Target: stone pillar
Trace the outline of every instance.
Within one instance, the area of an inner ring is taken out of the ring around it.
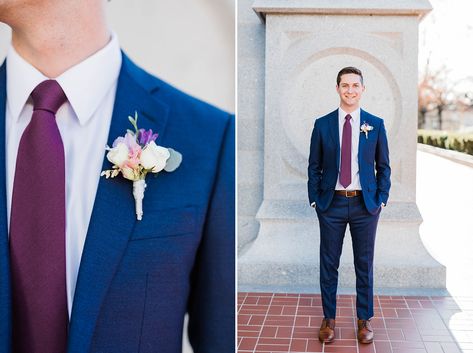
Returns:
[[[419,229],[422,219],[416,203],[416,155],[418,52],[418,25],[421,18],[432,9],[428,0],[345,1],[311,0],[288,1],[274,0],[257,0],[252,7],[266,25],[264,121],[264,176],[263,199],[256,216],[260,224],[258,235],[239,258],[239,282],[242,288],[282,288],[288,289],[300,287],[317,288],[319,273],[319,231],[315,211],[309,207],[307,195],[307,164],[311,131],[315,119],[337,108],[339,100],[335,90],[337,73],[343,66],[357,66],[364,74],[366,90],[362,99],[362,108],[384,119],[389,141],[392,172],[392,187],[388,206],[382,212],[377,234],[375,261],[375,286],[402,288],[446,288],[446,269],[429,255],[419,238]],[[347,230],[340,268],[339,286],[355,287],[351,238]],[[239,171],[245,168],[245,162],[240,160]]]

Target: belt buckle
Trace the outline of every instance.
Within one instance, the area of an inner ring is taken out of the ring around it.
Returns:
[[[354,197],[356,196],[356,192],[347,190],[345,190],[345,197],[350,198]],[[351,194],[352,193],[354,194]]]

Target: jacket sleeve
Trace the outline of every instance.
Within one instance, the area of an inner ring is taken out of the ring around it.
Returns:
[[[380,125],[380,130],[378,135],[378,139],[376,147],[376,152],[375,159],[376,163],[375,167],[376,171],[377,187],[380,201],[386,204],[389,196],[389,192],[391,185],[390,177],[391,175],[391,171],[389,157],[389,151],[386,131],[383,120]]]
[[[308,191],[309,203],[317,202],[318,193],[320,188],[320,183],[322,176],[323,154],[321,137],[319,124],[316,119],[312,133],[310,145],[310,151],[308,165]]]
[[[189,323],[188,327],[189,339],[195,353],[226,353],[235,351],[235,189],[235,125],[234,118],[232,115],[228,120],[219,154],[219,161],[208,208],[201,242],[196,257],[191,280],[191,288],[188,305]]]

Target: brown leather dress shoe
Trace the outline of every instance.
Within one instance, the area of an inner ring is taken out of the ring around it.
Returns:
[[[359,342],[367,344],[368,343],[372,343],[373,341],[374,334],[369,320],[360,320],[359,318],[358,323],[358,330],[357,337]]]
[[[329,319],[323,318],[319,333],[319,338],[320,342],[325,343],[330,343],[334,341],[335,339],[335,330],[334,332],[335,326],[335,319]]]

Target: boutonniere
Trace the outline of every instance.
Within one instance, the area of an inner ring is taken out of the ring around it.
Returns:
[[[360,132],[364,132],[367,140],[368,137],[368,132],[373,130],[373,126],[371,126],[365,122],[364,122],[362,126],[361,124],[360,131]]]
[[[151,130],[139,129],[137,124],[138,116],[136,111],[134,117],[128,116],[128,118],[136,131],[128,130],[124,136],[117,137],[113,143],[112,147],[107,146],[107,159],[113,164],[112,169],[102,171],[100,176],[105,176],[107,179],[116,177],[121,173],[124,178],[133,181],[133,194],[135,201],[135,206],[137,219],[141,221],[143,214],[142,203],[146,186],[145,179],[148,173],[158,173],[164,171],[171,172],[178,168],[182,160],[182,155],[171,148],[166,148],[158,145],[154,142],[159,135]]]

